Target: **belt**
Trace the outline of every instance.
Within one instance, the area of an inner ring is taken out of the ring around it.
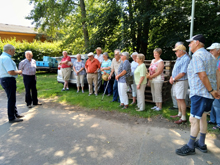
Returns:
[[[2,77],[4,78],[0,78],[3,79],[15,79],[15,77]]]
[[[89,74],[98,74],[96,73],[86,73]]]
[[[175,80],[174,82],[187,81],[189,79],[185,80]]]

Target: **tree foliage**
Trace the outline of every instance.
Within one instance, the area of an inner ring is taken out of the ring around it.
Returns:
[[[62,42],[61,49],[66,49],[71,50],[74,54],[79,53],[93,51],[99,46],[112,55],[114,49],[119,48],[125,51],[133,52],[134,51],[140,52],[145,54],[147,59],[152,59],[153,55],[152,51],[157,47],[163,48],[163,59],[176,59],[175,54],[171,51],[176,41],[184,41],[189,38],[190,28],[192,0],[107,0],[29,0],[36,5],[28,18],[33,20],[36,24],[37,27],[41,27],[47,34],[53,36],[53,38]],[[205,0],[196,1],[194,25],[194,34],[203,34],[207,39],[206,45],[208,46],[215,42],[220,42],[218,37],[220,30],[219,21],[220,23],[220,15],[216,14],[220,11],[220,5],[218,0],[207,1]]]

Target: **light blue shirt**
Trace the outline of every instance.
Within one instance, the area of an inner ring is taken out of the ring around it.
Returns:
[[[1,56],[0,57],[0,78],[8,77],[12,77],[17,78],[18,75],[12,75],[8,74],[8,71],[13,71],[14,69],[14,71],[18,70],[16,65],[14,61],[11,59],[11,55],[7,54],[9,53],[3,52]]]
[[[134,74],[134,72],[137,67],[139,64],[137,62],[133,61],[132,60],[131,67],[131,72],[133,76]]]
[[[106,60],[108,61],[103,60],[101,66],[101,68],[110,67],[111,67],[111,63],[112,63],[110,59]],[[111,70],[112,69],[108,70],[104,70],[106,73],[110,74]],[[103,72],[102,73],[103,75]]]
[[[174,66],[172,73],[172,77],[174,78],[180,73],[185,73],[185,75],[181,78],[177,80],[186,80],[188,79],[187,74],[187,68],[190,61],[190,60],[189,56],[185,54],[186,55],[181,56],[183,57],[178,57]]]
[[[194,96],[195,95],[211,99],[213,99],[213,96],[211,95],[203,84],[198,75],[199,72],[203,72],[205,71],[207,75],[213,89],[216,90],[217,88],[216,72],[217,68],[216,63],[217,62],[214,56],[206,50],[204,48],[200,48],[193,54],[192,59],[189,64],[188,67],[187,71],[188,75],[188,79],[190,90],[190,97]]]

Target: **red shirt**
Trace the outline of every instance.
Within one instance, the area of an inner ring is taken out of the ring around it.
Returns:
[[[68,55],[65,59],[65,57],[62,58],[61,62],[64,61],[70,61],[71,63],[71,59]],[[65,68],[72,67],[66,64],[62,64],[61,67],[61,68]]]
[[[88,73],[93,73],[99,68],[100,68],[101,65],[100,62],[96,59],[95,58],[91,61],[88,59],[85,64],[85,68],[86,68]]]

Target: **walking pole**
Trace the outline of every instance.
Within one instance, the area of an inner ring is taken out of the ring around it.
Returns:
[[[105,90],[103,94],[101,102],[102,101],[103,101],[104,96],[106,92],[106,90],[108,86],[110,80],[108,80]]]

